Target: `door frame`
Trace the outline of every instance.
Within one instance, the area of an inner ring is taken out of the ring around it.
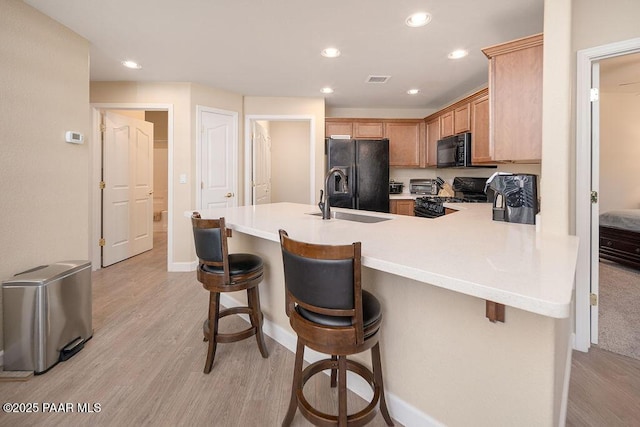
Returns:
[[[316,144],[315,137],[315,117],[312,115],[245,115],[245,138],[244,153],[245,157],[244,178],[244,204],[248,206],[252,204],[252,172],[253,168],[252,151],[253,146],[251,125],[252,121],[260,120],[269,121],[309,121],[309,168],[310,178],[309,203],[314,204],[315,199],[314,195],[315,191],[315,148]]]
[[[592,141],[592,119],[590,93],[592,87],[591,76],[593,64],[601,60],[613,57],[640,52],[640,37],[628,40],[577,51],[576,108],[576,180],[575,186],[576,234],[579,238],[581,243],[579,247],[576,273],[575,326],[576,331],[574,349],[587,352],[591,345],[591,311],[590,298],[592,278],[592,269],[597,267],[598,260],[597,256],[598,240],[597,233],[592,233],[591,203],[590,198],[592,174],[592,143],[599,144],[599,140]],[[600,151],[598,145],[595,151]],[[599,309],[595,305],[594,310]]]
[[[202,181],[201,157],[202,153],[202,121],[201,116],[203,112],[208,112],[232,117],[234,125],[231,138],[233,143],[232,162],[233,192],[237,195],[234,198],[234,206],[238,206],[238,145],[239,117],[238,112],[214,108],[201,105],[196,105],[196,192],[195,199],[197,209],[202,209],[201,205],[202,201],[200,184]]]
[[[91,103],[92,125],[92,142],[89,146],[91,163],[91,186],[89,191],[91,204],[91,224],[88,246],[92,264],[92,270],[100,269],[100,251],[97,245],[100,237],[101,211],[101,194],[99,186],[101,178],[101,160],[102,156],[101,145],[101,132],[100,128],[101,120],[101,111],[108,110],[132,110],[155,111],[167,111],[168,117],[168,205],[167,250],[167,268],[169,272],[173,263],[173,202],[174,198],[173,177],[173,160],[174,140],[173,136],[174,122],[173,104],[155,103]]]

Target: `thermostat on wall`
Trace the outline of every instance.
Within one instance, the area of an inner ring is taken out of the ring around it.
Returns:
[[[82,144],[84,140],[84,136],[82,133],[78,132],[71,131],[67,131],[65,135],[65,138],[66,142],[77,144]]]

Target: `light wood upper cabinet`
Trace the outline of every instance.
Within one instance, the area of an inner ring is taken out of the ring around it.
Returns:
[[[437,141],[441,139],[440,134],[440,117],[436,117],[426,122],[426,151],[426,158],[424,162],[426,166],[437,166]]]
[[[448,111],[440,115],[440,136],[441,138],[449,136],[454,135],[454,111]]]
[[[470,106],[468,103],[454,109],[454,134],[457,134],[465,132],[469,132],[471,128],[470,110]]]
[[[490,134],[493,160],[535,163],[540,162],[542,141],[542,76],[543,54],[543,35],[539,34],[483,49],[489,61],[490,120],[492,124]]]
[[[329,138],[332,135],[348,135],[353,136],[353,123],[350,121],[344,122],[346,121],[330,121],[326,120],[325,123],[325,137]]]
[[[421,120],[384,120],[384,137],[389,139],[389,166],[410,167],[420,167],[423,156],[424,144],[424,122]]]
[[[390,166],[403,167],[423,167],[425,163],[425,125],[424,120],[418,119],[369,119],[347,118],[325,118],[325,136],[338,135],[349,135],[353,138],[368,139],[376,139],[389,138],[389,148]]]
[[[470,102],[471,118],[472,150],[472,164],[492,162],[490,147],[489,122],[490,109],[488,93]]]
[[[358,121],[354,121],[353,126],[353,137],[365,139],[366,138],[373,138],[377,139],[384,137],[383,121],[368,121],[364,122]]]

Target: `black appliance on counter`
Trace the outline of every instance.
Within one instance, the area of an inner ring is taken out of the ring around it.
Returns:
[[[539,211],[539,207],[537,193],[537,176],[530,174],[515,174],[499,172],[495,174],[487,180],[486,187],[488,191],[493,190],[496,194],[493,209],[493,220],[516,223],[531,224],[535,224],[535,216]]]
[[[414,211],[414,216],[429,218],[435,218],[445,215],[445,210],[444,203],[489,203],[494,201],[494,193],[490,188],[485,194],[485,187],[487,178],[463,177],[455,177],[453,183],[454,197],[428,196],[420,197],[415,200]]]
[[[339,139],[327,138],[325,146],[325,151],[327,158],[327,170],[337,167],[347,176],[348,193],[342,193],[342,178],[337,174],[332,175],[329,180],[327,199],[332,207],[338,207],[383,212],[389,212],[389,139]]]
[[[389,184],[389,194],[399,194],[403,193],[404,183],[400,182],[396,182],[392,179]]]

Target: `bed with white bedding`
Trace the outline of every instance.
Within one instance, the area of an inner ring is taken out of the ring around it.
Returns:
[[[610,211],[600,214],[599,220],[600,230],[600,258],[614,261],[640,270],[640,209],[625,209]]]

